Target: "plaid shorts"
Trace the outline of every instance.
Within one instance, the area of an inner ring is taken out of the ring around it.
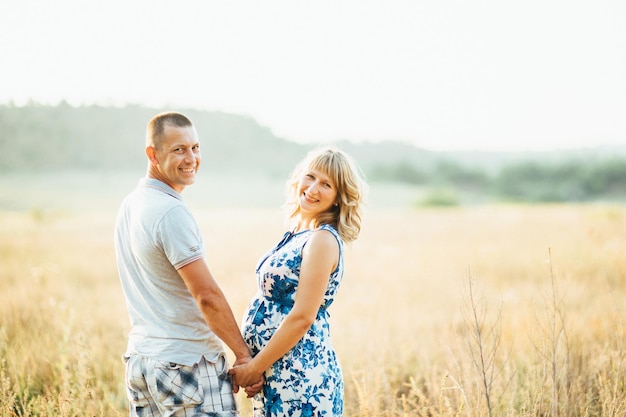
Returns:
[[[239,415],[228,372],[227,358],[222,354],[215,363],[207,361],[203,356],[200,362],[192,366],[187,366],[152,359],[136,355],[124,356],[126,371],[126,384],[129,401],[130,417],[159,417],[163,416],[182,417],[198,417],[202,416],[219,417],[231,417]]]

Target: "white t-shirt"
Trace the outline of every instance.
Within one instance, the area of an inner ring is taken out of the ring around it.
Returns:
[[[155,359],[187,365],[198,363],[202,356],[212,362],[224,351],[223,343],[208,327],[196,303],[177,270],[190,263],[205,257],[205,249],[199,228],[191,213],[179,194],[163,182],[153,179],[143,178],[136,189],[124,199],[119,210],[115,231],[115,245],[118,270],[130,318],[131,326],[126,354],[137,354]]]

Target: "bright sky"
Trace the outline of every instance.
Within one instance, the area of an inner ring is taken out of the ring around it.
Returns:
[[[96,1],[72,0],[0,0],[0,102],[22,104],[30,100],[54,104],[63,98],[72,104],[122,104],[128,102],[155,106],[194,107],[249,115],[278,135],[295,141],[368,140],[405,140],[428,149],[537,150],[626,143],[626,0],[332,0],[245,0],[118,0]]]

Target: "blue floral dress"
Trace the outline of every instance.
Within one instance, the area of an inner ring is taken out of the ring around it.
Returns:
[[[337,268],[332,272],[322,305],[313,324],[300,341],[289,352],[276,362],[265,372],[266,382],[262,391],[253,398],[254,417],[300,416],[341,416],[343,412],[343,376],[331,340],[327,309],[333,301],[343,275],[343,243],[335,229],[327,224],[320,228],[330,231],[336,238],[339,243],[339,260]],[[249,304],[243,320],[243,335],[254,356],[266,345],[280,324],[293,307],[299,280],[303,249],[311,235],[311,230],[294,233],[287,232],[279,244],[261,258],[256,270],[259,291]]]

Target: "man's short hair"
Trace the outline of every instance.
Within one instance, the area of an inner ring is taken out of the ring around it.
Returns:
[[[146,131],[146,146],[154,146],[157,150],[159,148],[164,131],[166,126],[183,127],[193,126],[192,122],[188,117],[181,113],[170,111],[166,112],[163,112],[156,115],[149,121]]]

